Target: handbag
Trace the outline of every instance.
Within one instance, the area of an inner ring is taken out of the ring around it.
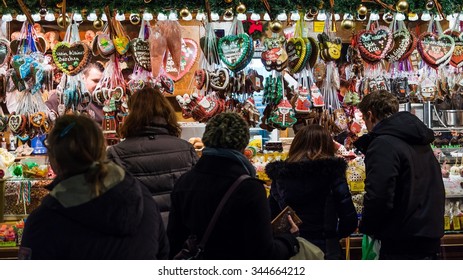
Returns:
[[[290,260],[324,260],[324,256],[325,256],[322,250],[317,246],[305,239],[301,237],[296,237],[299,243],[300,247],[299,252],[295,255],[290,258]]]
[[[184,244],[184,248],[178,253],[174,256],[173,260],[196,260],[201,259],[202,255],[204,251],[205,245],[226,203],[231,195],[237,188],[245,179],[252,178],[248,175],[244,174],[238,177],[225,194],[218,206],[201,240],[198,244],[196,235],[190,235],[187,239]]]

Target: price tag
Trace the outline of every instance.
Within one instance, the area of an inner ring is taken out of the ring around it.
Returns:
[[[461,229],[460,218],[461,217],[456,216],[454,217],[453,218],[453,230],[459,230]]]
[[[322,21],[314,21],[313,24],[313,32],[318,33],[322,33],[324,30],[324,23],[326,22]]]
[[[365,185],[364,181],[353,181],[349,182],[350,191],[355,192],[360,192],[364,191],[365,187]]]
[[[444,230],[450,230],[450,217],[448,216],[444,216]]]

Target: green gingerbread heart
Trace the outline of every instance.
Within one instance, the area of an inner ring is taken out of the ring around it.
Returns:
[[[243,33],[242,34],[225,36],[220,39],[218,43],[218,51],[220,59],[224,62],[226,66],[232,70],[234,70],[240,66],[242,66],[242,64],[247,57],[249,57],[249,52],[252,51],[251,45],[252,39],[247,34]]]

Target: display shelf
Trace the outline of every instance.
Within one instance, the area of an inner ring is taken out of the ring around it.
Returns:
[[[456,233],[454,234],[445,234],[441,241],[441,248],[440,252],[442,260],[463,260],[463,233]],[[362,254],[362,235],[358,235],[349,237],[350,241],[350,250],[349,255],[351,260],[361,260]],[[346,239],[342,239],[341,244],[344,254],[346,253]]]

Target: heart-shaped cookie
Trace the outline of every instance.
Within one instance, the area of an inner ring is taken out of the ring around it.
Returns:
[[[115,49],[119,54],[123,55],[129,50],[130,42],[129,38],[126,36],[115,36],[117,37],[113,38],[113,42]]]
[[[111,39],[108,34],[100,34],[96,36],[97,44],[99,51],[100,54],[104,56],[108,56],[114,53],[115,52],[115,48],[113,43]]]
[[[404,28],[405,29],[400,29],[394,32],[393,36],[394,42],[393,46],[386,56],[386,59],[391,62],[399,61],[402,57],[408,51],[411,44],[413,43],[412,38],[409,31],[408,30]]]
[[[301,69],[306,57],[307,46],[306,42],[303,38],[299,37],[296,37],[289,39],[286,45],[286,51],[288,55],[288,67],[292,73],[295,73]]]
[[[38,113],[30,114],[29,117],[29,121],[32,126],[39,128],[43,125],[46,120],[46,114],[43,112],[36,112]]]
[[[220,39],[218,43],[218,49],[219,57],[225,64],[229,69],[234,70],[241,66],[245,60],[249,58],[249,53],[252,49],[252,39],[247,34],[243,33],[242,34],[225,36]]]
[[[58,68],[63,72],[69,75],[75,75],[81,72],[89,61],[90,54],[89,47],[84,43],[80,42],[76,42],[71,45],[71,44],[63,42],[59,42],[55,47],[52,52],[54,62]]]
[[[25,117],[22,115],[12,114],[14,115],[10,115],[8,122],[8,126],[13,133],[18,134],[24,129],[26,121]]]
[[[208,72],[204,69],[199,69],[195,71],[194,78],[194,83],[196,88],[198,89],[202,89],[208,80]]]
[[[220,69],[217,69],[213,72],[209,72],[209,83],[211,88],[219,91],[224,90],[228,87],[229,81],[229,73],[227,69],[223,68],[218,68]]]
[[[288,59],[288,55],[284,47],[284,44],[286,41],[284,36],[278,36],[280,37],[264,38],[264,46],[266,47],[266,51],[262,52],[261,59],[267,71],[275,70],[280,71],[286,66]]]
[[[197,58],[198,48],[197,44],[193,39],[184,38],[182,44],[181,51],[180,70],[178,70],[174,63],[170,51],[168,55],[164,66],[166,71],[166,75],[174,81],[178,81],[188,73],[195,63]]]
[[[362,57],[367,59],[371,62],[378,62],[385,57],[392,47],[393,41],[393,36],[388,27],[380,26],[373,30],[366,30],[360,31],[357,37],[357,41],[360,53]]]
[[[418,49],[424,61],[429,65],[434,68],[436,68],[440,65],[445,64],[449,61],[453,52],[455,45],[454,39],[451,36],[443,34],[439,36],[433,33],[426,32],[421,34],[418,41]]]
[[[455,45],[451,58],[450,63],[450,65],[457,68],[463,66],[463,34],[458,31],[454,30],[447,30],[443,33],[450,36],[454,39]]]
[[[31,65],[34,61],[34,60],[31,56],[27,55],[19,54],[21,55],[15,55],[12,60],[13,62],[13,67],[14,69],[21,79],[24,79],[28,77],[31,73]]]
[[[110,98],[114,98],[115,101],[120,101],[122,98],[124,94],[124,89],[122,87],[118,86],[117,88],[111,89],[109,94],[110,96]]]
[[[159,76],[161,84],[165,92],[172,94],[174,93],[174,81],[169,77],[166,75],[162,75],[162,74]]]
[[[4,65],[8,62],[8,58],[10,57],[11,52],[10,47],[10,43],[7,39],[3,38],[0,38],[0,67]]]
[[[151,66],[150,49],[149,42],[144,40],[140,38],[136,38],[131,41],[131,45],[130,46],[134,59],[137,64],[143,68],[148,71],[151,71]]]

